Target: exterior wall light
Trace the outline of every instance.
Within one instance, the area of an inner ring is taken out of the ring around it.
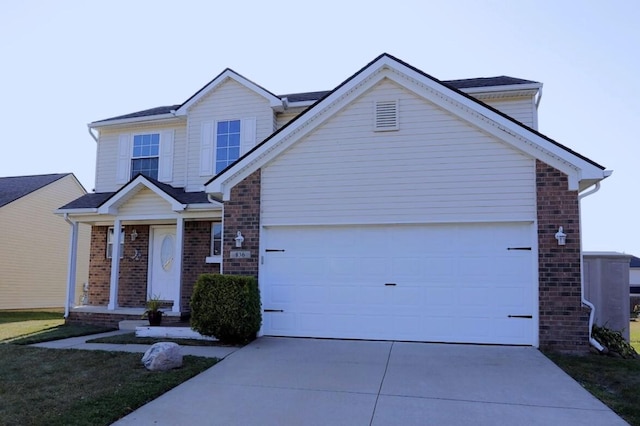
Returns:
[[[135,230],[137,229],[133,229],[130,235],[131,241],[135,241],[138,235],[137,231]]]
[[[558,231],[555,235],[556,240],[558,241],[558,245],[560,246],[564,246],[566,243],[566,235],[563,231],[563,227],[561,226],[560,226]]]
[[[240,231],[237,231],[237,235],[235,238],[235,244],[236,248],[241,248],[244,241],[244,237],[242,235]]]

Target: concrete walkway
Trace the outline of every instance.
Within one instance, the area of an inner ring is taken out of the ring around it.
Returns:
[[[97,338],[111,336],[121,334],[131,333],[131,330],[119,330],[110,332],[71,338],[54,341],[35,344],[30,346],[38,347],[60,349],[102,350],[109,351],[117,351],[139,353],[143,353],[152,345],[146,344],[115,344],[93,343],[87,343],[87,340],[92,340]],[[222,359],[240,348],[236,347],[218,346],[187,346],[181,345],[181,351],[183,355],[192,355],[204,357],[213,357]]]
[[[260,338],[251,344],[230,354],[215,366],[177,387],[118,421],[115,425],[171,425],[194,424],[217,425],[517,425],[610,425],[627,425],[624,421],[534,348],[465,345],[279,338]]]

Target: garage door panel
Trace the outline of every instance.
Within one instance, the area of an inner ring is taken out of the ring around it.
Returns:
[[[535,295],[534,274],[535,261],[530,250],[506,250],[510,247],[531,247],[532,229],[531,224],[465,225],[326,227],[283,227],[265,228],[263,235],[265,248],[280,249],[285,251],[265,252],[265,261],[260,272],[265,312],[263,330],[268,335],[488,343],[531,344],[535,342],[535,319],[512,319],[508,315],[533,315]],[[269,312],[272,308],[283,312]]]

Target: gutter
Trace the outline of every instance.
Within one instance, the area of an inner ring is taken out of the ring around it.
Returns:
[[[604,352],[605,348],[595,339],[592,336],[592,331],[595,314],[595,306],[585,298],[584,277],[584,256],[582,246],[582,238],[580,238],[580,251],[581,281],[581,300],[582,304],[590,308],[589,323],[588,322],[589,330],[589,343],[593,346],[600,352]],[[594,188],[582,194],[578,194],[579,206],[582,199],[599,191],[600,187],[600,182],[596,182]],[[582,237],[582,221],[580,221],[580,234]]]

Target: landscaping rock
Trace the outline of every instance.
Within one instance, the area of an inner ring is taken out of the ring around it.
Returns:
[[[178,344],[170,342],[160,342],[152,345],[145,353],[141,361],[146,368],[151,371],[164,371],[182,367],[183,359],[180,347]]]

